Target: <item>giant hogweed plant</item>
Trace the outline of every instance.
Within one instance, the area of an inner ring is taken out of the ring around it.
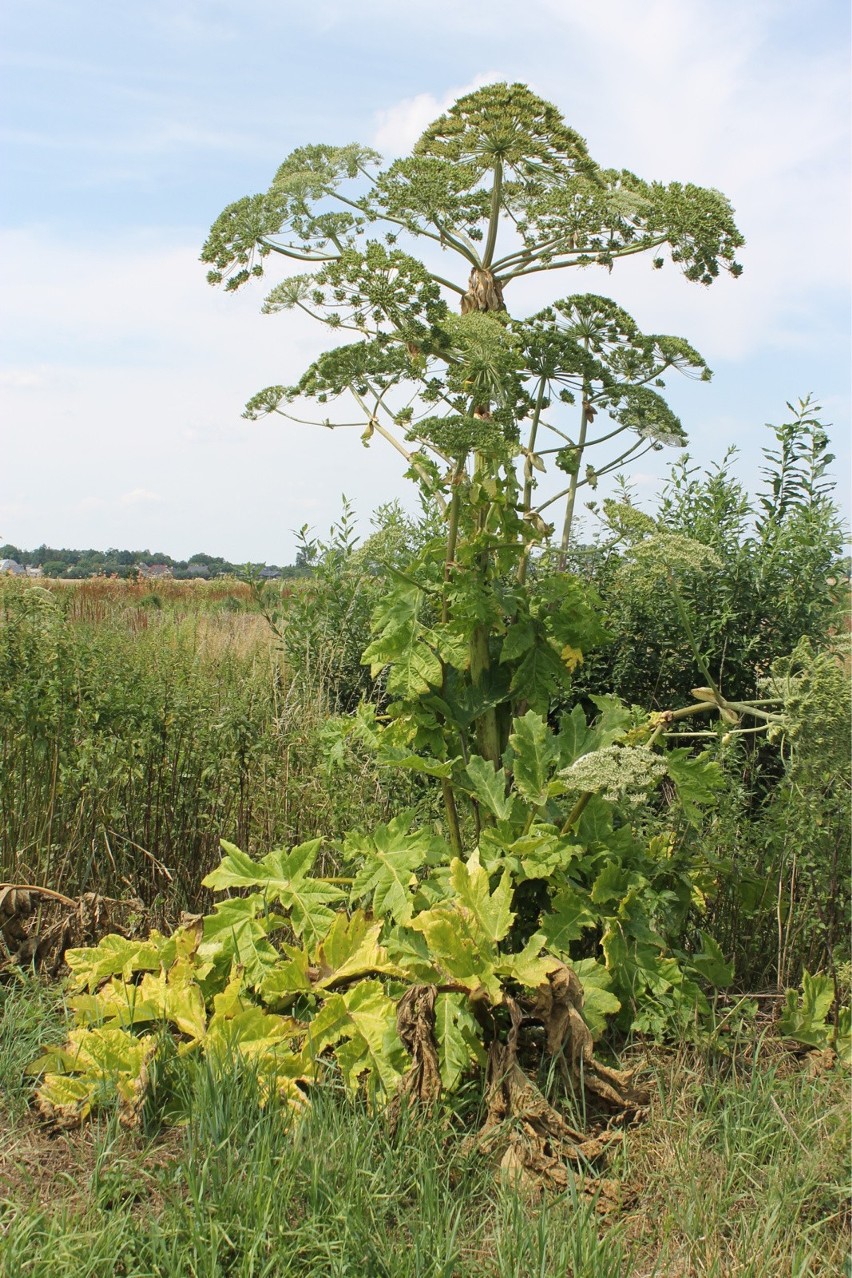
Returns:
[[[727,983],[731,972],[708,934],[687,955],[680,942],[685,916],[712,888],[712,869],[686,857],[663,817],[651,821],[653,792],[661,786],[687,820],[695,820],[718,780],[714,763],[669,739],[679,720],[694,713],[720,715],[734,731],[741,715],[711,685],[690,706],[651,716],[605,696],[553,718],[551,705],[569,703],[571,673],[605,634],[593,593],[565,571],[534,578],[537,559],[558,534],[544,512],[564,501],[557,553],[567,547],[579,489],[648,450],[684,440],[681,425],[659,392],[668,369],[709,377],[703,359],[681,338],[644,334],[630,316],[604,296],[570,295],[524,319],[508,314],[505,298],[516,278],[648,253],[658,267],[667,253],[689,279],[709,284],[723,269],[737,275],[740,238],[724,196],[689,185],[651,183],[597,166],[554,108],[518,85],[494,85],[463,98],[424,133],[412,156],[374,174],[378,157],[358,146],[301,148],[284,161],[267,193],[233,203],[216,221],[203,253],[212,282],[239,288],[278,254],[311,268],[274,286],[264,309],[297,308],[352,339],[316,359],[295,387],[269,387],[249,401],[248,417],[274,412],[305,420],[305,401],[320,403],[323,426],[358,424],[365,446],[382,437],[403,455],[435,528],[405,565],[389,566],[363,660],[386,689],[380,711],[367,704],[340,725],[384,764],[421,773],[441,788],[444,826],[419,828],[411,811],[373,830],[353,830],[330,858],[321,838],[253,860],[230,844],[205,886],[227,894],[209,915],[141,943],[112,936],[67,956],[76,990],[70,1043],[42,1060],[41,1105],[61,1121],[72,1121],[116,1089],[129,1120],[138,1114],[164,1035],[216,1062],[237,1053],[252,1059],[267,1087],[297,1106],[330,1069],[379,1104],[405,1096],[430,1101],[486,1066],[494,1116],[519,1115],[531,1095],[518,1061],[552,1059],[573,1083],[616,1105],[628,1100],[628,1080],[596,1062],[591,1049],[608,1016],[650,1033],[681,1025],[706,1006],[702,985]],[[694,572],[705,552],[683,537],[654,543],[672,585],[683,560]],[[539,499],[549,456],[566,476],[563,492]],[[570,1129],[553,1113],[544,1125],[560,1150]],[[463,269],[461,280],[433,269],[441,253]],[[588,453],[612,448],[594,467]]]

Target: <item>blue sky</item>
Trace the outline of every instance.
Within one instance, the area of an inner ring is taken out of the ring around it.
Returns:
[[[597,0],[531,0],[371,2],[260,0],[146,0],[132,7],[99,0],[30,0],[5,7],[0,34],[0,265],[4,282],[0,332],[0,544],[145,547],[184,557],[202,549],[237,560],[289,561],[300,524],[327,529],[347,493],[365,520],[379,503],[407,493],[394,453],[361,447],[356,436],[240,419],[244,400],[265,384],[292,381],[322,345],[307,319],[259,315],[266,282],[233,296],[208,288],[197,256],[212,220],[229,201],[267,186],[281,158],[303,142],[363,140],[392,158],[462,91],[492,79],[521,80],[557,104],[600,163],[656,178],[716,186],[731,198],[747,242],[742,280],[723,279],[707,290],[638,262],[576,276],[560,290],[607,292],[629,308],[645,330],[683,334],[698,347],[716,373],[710,386],[671,380],[671,397],[702,466],[720,460],[728,443],[740,446],[742,478],[755,481],[767,422],[782,418],[786,401],[814,392],[832,429],[843,501],[849,507],[849,20],[846,0]],[[650,501],[673,453],[638,465],[636,494]]]

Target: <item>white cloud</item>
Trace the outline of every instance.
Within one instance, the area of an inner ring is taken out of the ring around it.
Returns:
[[[789,0],[651,0],[640,6],[633,0],[532,0],[523,7],[523,38],[518,38],[518,5],[494,0],[487,19],[471,0],[415,0],[401,8],[385,0],[354,8],[337,0],[321,0],[299,22],[326,24],[322,129],[360,132],[389,157],[407,151],[426,125],[464,92],[497,79],[523,80],[559,106],[602,164],[630,168],[645,177],[714,185],[730,196],[747,239],[742,280],[722,279],[709,290],[685,283],[674,266],[653,273],[642,260],[620,263],[615,271],[565,272],[555,286],[565,292],[593,290],[617,297],[647,330],[684,333],[718,371],[711,387],[686,387],[677,410],[712,457],[811,388],[828,396],[842,455],[849,408],[838,306],[848,275],[847,52],[818,37],[822,0],[813,0],[815,38],[802,48],[778,36],[785,21],[802,21],[802,7]],[[336,515],[341,490],[354,498],[363,517],[389,494],[406,493],[396,457],[378,443],[364,451],[356,431],[317,432],[273,418],[253,425],[239,419],[244,400],[265,384],[293,381],[324,345],[323,332],[297,316],[261,317],[262,285],[230,296],[207,288],[196,256],[206,228],[179,235],[103,233],[99,206],[88,245],[57,223],[0,235],[4,300],[0,323],[6,370],[0,373],[2,535],[17,544],[148,545],[176,554],[198,551],[287,560],[293,527],[311,517],[323,531]],[[192,96],[206,91],[196,79],[188,91],[157,81],[115,129],[73,138],[82,186],[92,172],[113,195],[125,176],[117,146],[128,154],[128,171],[156,187],[154,155],[176,152],[203,177],[214,149],[272,149],[271,99],[248,94],[238,111]],[[394,58],[394,74],[350,87],[356,36],[378,57]],[[510,307],[523,314],[553,298],[552,283],[533,277],[512,285]],[[251,0],[240,20],[262,32],[279,9],[269,0]],[[188,0],[176,10],[182,22],[210,17],[205,0]],[[298,141],[311,141],[321,125],[298,118]],[[242,105],[264,119],[252,143]],[[91,72],[118,81],[122,70],[94,61]],[[57,143],[38,118],[32,142]],[[277,100],[298,115],[296,88]],[[122,501],[135,491],[160,495],[160,501]],[[258,188],[267,179],[268,155],[258,167]],[[164,201],[160,221],[182,215]],[[638,483],[654,484],[649,458]],[[502,67],[496,71],[467,78],[475,67]]]
[[[497,72],[487,72],[477,75],[466,85],[451,88],[440,98],[428,92],[423,92],[412,97],[406,98],[376,112],[377,126],[371,144],[384,156],[393,157],[401,155],[409,151],[427,126],[451,106],[459,97],[485,85],[499,81],[504,78]]]
[[[87,246],[40,231],[0,234],[0,271],[4,279],[4,305],[0,314],[0,344],[8,354],[25,347],[29,356],[13,369],[39,369],[40,386],[21,386],[19,377],[0,381],[0,418],[5,424],[0,472],[1,538],[26,547],[38,545],[149,547],[182,557],[203,550],[233,558],[289,561],[295,552],[292,531],[309,519],[323,535],[339,513],[341,493],[351,496],[366,527],[370,514],[391,492],[404,492],[398,456],[380,444],[364,450],[357,430],[328,432],[269,418],[253,424],[240,418],[245,401],[264,385],[294,382],[329,340],[304,317],[260,315],[263,286],[233,295],[209,288],[196,258],[204,232],[199,228],[196,240],[158,242],[152,235],[125,236]],[[28,501],[18,498],[24,478]]]
[[[122,494],[119,499],[119,504],[123,506],[131,506],[157,504],[161,503],[163,499],[161,495],[146,488],[139,487]]]

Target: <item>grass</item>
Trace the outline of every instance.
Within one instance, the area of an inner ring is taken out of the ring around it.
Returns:
[[[811,1278],[848,1273],[848,1080],[838,1071],[814,1069],[767,1039],[741,1043],[734,1058],[712,1059],[695,1051],[653,1054],[655,1094],[648,1122],[629,1130],[605,1174],[619,1183],[620,1207],[604,1215],[574,1186],[564,1195],[542,1199],[516,1194],[478,1157],[465,1154],[462,1137],[476,1115],[446,1113],[391,1134],[383,1120],[329,1088],[318,1094],[308,1114],[296,1123],[278,1107],[259,1108],[253,1077],[237,1070],[224,1086],[199,1062],[182,1073],[180,1092],[188,1123],[161,1129],[153,1105],[141,1134],[124,1131],[110,1115],[77,1132],[49,1136],[27,1109],[29,1086],[21,1071],[38,1043],[59,1033],[59,992],[27,979],[2,987],[0,1002],[0,1273],[11,1278],[226,1278],[558,1278]]]
[[[176,595],[163,608],[148,608],[133,583],[107,581],[68,586],[52,593],[30,583],[0,582],[0,879],[43,885],[72,896],[91,890],[116,898],[136,897],[174,921],[181,909],[198,907],[200,878],[218,861],[220,837],[256,854],[321,833],[332,839],[348,827],[353,810],[365,821],[387,819],[390,790],[369,762],[352,752],[329,785],[321,730],[329,713],[323,686],[285,663],[266,623],[218,584],[164,583]]]

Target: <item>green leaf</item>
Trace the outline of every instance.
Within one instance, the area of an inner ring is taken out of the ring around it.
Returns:
[[[718,944],[707,932],[701,931],[702,949],[691,956],[691,966],[702,976],[714,986],[718,988],[725,988],[730,985],[733,978],[733,968],[731,964],[725,961],[724,956]]]
[[[465,770],[472,784],[474,795],[498,820],[506,820],[510,817],[513,805],[513,798],[507,791],[507,780],[504,768],[496,769],[492,763],[474,754],[468,761]]]
[[[339,887],[308,877],[321,845],[321,839],[314,839],[289,850],[275,849],[256,863],[233,845],[222,841],[225,854],[219,866],[203,879],[203,885],[218,890],[229,887],[259,887],[290,911],[290,922],[297,936],[305,935],[311,942],[321,939],[334,917],[333,911],[328,908],[328,903],[343,899],[345,894]]]
[[[515,917],[510,908],[513,892],[509,874],[504,872],[495,890],[491,894],[488,873],[480,864],[477,851],[465,862],[455,858],[450,864],[450,881],[457,895],[458,906],[469,912],[484,937],[495,943],[505,938]]]
[[[708,751],[695,756],[687,746],[669,750],[664,756],[668,773],[675,785],[685,817],[692,826],[699,826],[702,819],[702,809],[715,802],[715,792],[725,784],[723,773],[719,765],[710,759]]]
[[[560,871],[564,871],[572,862],[583,855],[584,849],[568,838],[560,834],[556,827],[535,823],[527,834],[523,834],[508,845],[507,849],[511,856],[517,859],[517,875],[522,879],[549,879]]]
[[[617,1013],[621,1008],[621,1001],[610,991],[611,979],[610,974],[603,965],[591,958],[587,958],[571,963],[583,987],[583,1002],[582,1015],[595,1039],[599,1038],[606,1028],[607,1017]]]
[[[404,970],[408,981],[423,984],[439,984],[441,980],[441,973],[431,956],[425,936],[407,927],[397,927],[389,930],[386,937],[386,945],[391,961]]]
[[[509,627],[503,640],[500,655],[500,662],[503,663],[512,660],[526,652],[535,642],[536,634],[534,626],[527,622],[513,625]]]
[[[387,680],[388,692],[406,699],[413,699],[426,693],[432,688],[439,688],[442,682],[443,671],[440,659],[427,643],[420,641],[408,645],[392,664]]]
[[[260,986],[267,971],[277,963],[279,955],[267,938],[268,925],[265,915],[265,900],[259,893],[249,897],[227,899],[217,903],[214,912],[204,918],[203,938],[198,951],[200,957],[219,964],[236,962],[243,966],[251,983]]]
[[[834,1002],[835,992],[834,982],[829,975],[818,973],[812,976],[805,970],[803,974],[801,1000],[794,989],[785,992],[785,1006],[779,1018],[779,1029],[783,1035],[813,1047],[824,1047],[830,1044],[831,1032],[826,1019]]]
[[[621,740],[631,724],[631,712],[619,698],[613,695],[593,696],[591,699],[600,712],[594,721],[593,730],[595,737],[595,748],[602,749]]]
[[[461,761],[460,756],[446,761],[440,761],[412,753],[401,748],[392,748],[383,743],[381,755],[376,759],[380,767],[395,767],[433,777],[441,779],[449,779],[457,766]]]
[[[552,698],[558,695],[569,683],[569,674],[559,654],[548,641],[538,643],[528,651],[514,671],[510,691],[515,699],[527,701],[533,709],[529,713],[545,714]]]
[[[330,1049],[334,1050],[348,1086],[354,1091],[362,1074],[367,1072],[391,1095],[401,1075],[405,1055],[396,1030],[396,1004],[385,993],[379,981],[361,980],[343,995],[335,993],[328,996],[314,1018],[306,1027],[306,1037],[303,1055],[305,1066],[315,1072],[320,1057]]]
[[[549,973],[559,967],[559,962],[556,958],[540,955],[546,939],[542,932],[538,932],[530,938],[523,950],[509,955],[504,955],[496,965],[497,974],[514,980],[527,988],[536,989],[546,981]]]
[[[269,876],[264,876],[256,862],[232,843],[220,839],[220,844],[225,854],[222,859],[219,866],[209,873],[202,881],[202,886],[217,890],[223,890],[230,887],[244,888],[258,886],[267,882]]]
[[[835,993],[834,983],[830,975],[819,973],[812,976],[805,970],[803,974],[802,986],[803,994],[803,1010],[807,1016],[815,1022],[825,1021],[834,1001]]]
[[[558,765],[560,769],[568,766],[585,753],[594,748],[597,740],[595,732],[587,726],[586,718],[581,707],[577,705],[568,713],[563,713],[560,717],[556,742],[558,753]]]
[[[442,1084],[446,1091],[453,1092],[473,1061],[483,1067],[486,1057],[481,1041],[481,1028],[470,1010],[466,996],[445,993],[438,995],[435,1001],[435,1033]]]
[[[607,844],[613,833],[613,809],[611,804],[599,795],[593,795],[584,809],[577,827],[576,836],[579,841],[588,847],[597,844]]]
[[[371,893],[374,913],[380,917],[389,915],[398,922],[407,922],[413,910],[413,891],[418,882],[416,871],[439,858],[446,852],[446,845],[425,829],[410,834],[409,829],[414,817],[413,811],[405,811],[386,825],[379,825],[369,834],[351,833],[344,842],[344,854],[349,860],[359,856],[365,858],[355,877],[351,891],[351,900],[357,900]]]
[[[473,992],[484,990],[493,1003],[499,1002],[502,994],[500,983],[494,969],[497,958],[496,948],[489,945],[483,936],[460,911],[442,906],[421,913],[411,920],[410,928],[423,933],[433,964],[448,978]]]
[[[456,894],[451,904],[442,904],[420,913],[411,920],[409,926],[424,935],[431,958],[450,978],[474,992],[482,988],[493,1001],[499,1001],[502,989],[495,970],[498,959],[497,944],[508,932],[514,917],[510,909],[512,889],[509,873],[504,873],[494,892],[490,892],[489,876],[479,862],[478,852],[466,863],[454,858],[450,867],[450,883]]]
[[[531,709],[525,716],[514,720],[513,731],[509,738],[513,753],[513,768],[515,785],[524,799],[535,807],[543,805],[548,796],[548,780],[557,756],[555,743],[544,719]]]
[[[598,925],[599,915],[590,909],[588,895],[569,883],[558,889],[553,899],[549,910],[542,915],[541,930],[549,949],[565,958],[569,955],[571,942],[579,940],[585,929]]]
[[[623,898],[627,892],[630,881],[630,874],[619,864],[613,861],[606,865],[596,878],[591,891],[591,901],[598,905]]]

